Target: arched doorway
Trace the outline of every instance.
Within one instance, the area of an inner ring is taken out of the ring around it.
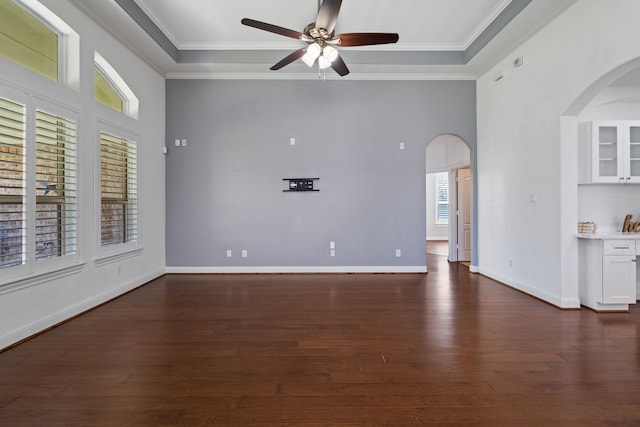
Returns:
[[[564,275],[562,281],[564,299],[572,299],[580,303],[580,289],[578,244],[575,238],[575,224],[585,218],[598,224],[599,231],[612,227],[611,206],[615,206],[618,212],[636,212],[640,189],[633,185],[618,186],[596,185],[578,185],[578,178],[580,167],[580,145],[586,142],[579,137],[579,128],[589,122],[596,120],[636,120],[640,115],[640,58],[636,58],[611,70],[589,85],[569,106],[560,119],[563,148],[567,154],[564,164],[571,173],[565,174],[562,181],[564,198],[561,208],[561,217],[572,219],[563,224],[563,250],[565,254],[563,262]],[[640,291],[639,284],[636,291]]]
[[[467,262],[471,261],[472,243],[472,208],[471,199],[472,195],[471,174],[471,157],[470,150],[464,140],[454,134],[443,134],[430,141],[425,150],[426,214],[426,242],[443,241],[448,242],[447,259],[452,262]]]

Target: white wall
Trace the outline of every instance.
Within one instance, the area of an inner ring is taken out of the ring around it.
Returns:
[[[0,57],[0,85],[44,99],[79,114],[78,129],[79,164],[78,173],[80,207],[79,234],[81,240],[79,262],[73,274],[62,278],[47,280],[35,277],[24,277],[17,281],[0,283],[0,349],[140,285],[165,272],[165,209],[164,158],[161,150],[165,143],[165,88],[164,79],[67,2],[58,0],[43,0],[42,3],[70,25],[81,37],[81,77],[80,92],[65,88]],[[100,258],[99,239],[99,217],[96,164],[99,149],[96,136],[98,119],[128,130],[137,135],[138,150],[139,237],[141,250],[121,257]],[[139,120],[128,119],[94,102],[93,95],[94,53],[96,49],[117,70],[140,100]]]
[[[580,0],[506,57],[478,80],[478,136],[479,264],[480,272],[559,306],[566,307],[579,307],[577,276],[577,242],[575,236],[578,214],[576,118],[562,118],[572,104],[594,83],[613,69],[640,56],[640,27],[636,24],[640,12],[640,3],[636,0],[616,0],[615,4],[598,0]],[[523,56],[524,66],[513,68],[513,58]],[[501,70],[506,77],[496,83],[493,77]]]

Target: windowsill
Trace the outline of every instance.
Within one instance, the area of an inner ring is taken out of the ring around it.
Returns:
[[[99,267],[113,263],[123,260],[135,257],[141,254],[144,248],[141,247],[134,248],[128,249],[115,253],[109,254],[97,257],[94,261],[94,266]]]
[[[0,285],[0,295],[24,289],[56,280],[69,276],[80,273],[86,264],[85,261],[68,266],[56,269],[56,270],[43,273],[32,273],[27,276],[14,280],[4,285]]]

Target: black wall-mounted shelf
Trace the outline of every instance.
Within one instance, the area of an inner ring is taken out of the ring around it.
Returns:
[[[283,178],[283,181],[289,181],[289,188],[282,191],[285,192],[301,192],[308,191],[319,192],[319,189],[314,189],[314,181],[321,178]]]

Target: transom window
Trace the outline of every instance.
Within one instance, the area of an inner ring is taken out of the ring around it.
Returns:
[[[54,81],[58,81],[58,34],[51,29],[38,19],[12,1],[8,0],[0,0],[0,54],[5,57]]]
[[[118,112],[123,112],[123,101],[121,97],[102,74],[96,69],[94,76],[95,100],[100,103]]]
[[[94,75],[94,97],[95,101],[134,119],[138,118],[139,101],[133,92],[120,75],[111,65],[108,61],[97,52],[94,55],[95,66]]]
[[[0,55],[17,64],[55,81],[59,82],[78,91],[79,87],[80,60],[79,36],[72,28],[36,0],[0,0]]]

